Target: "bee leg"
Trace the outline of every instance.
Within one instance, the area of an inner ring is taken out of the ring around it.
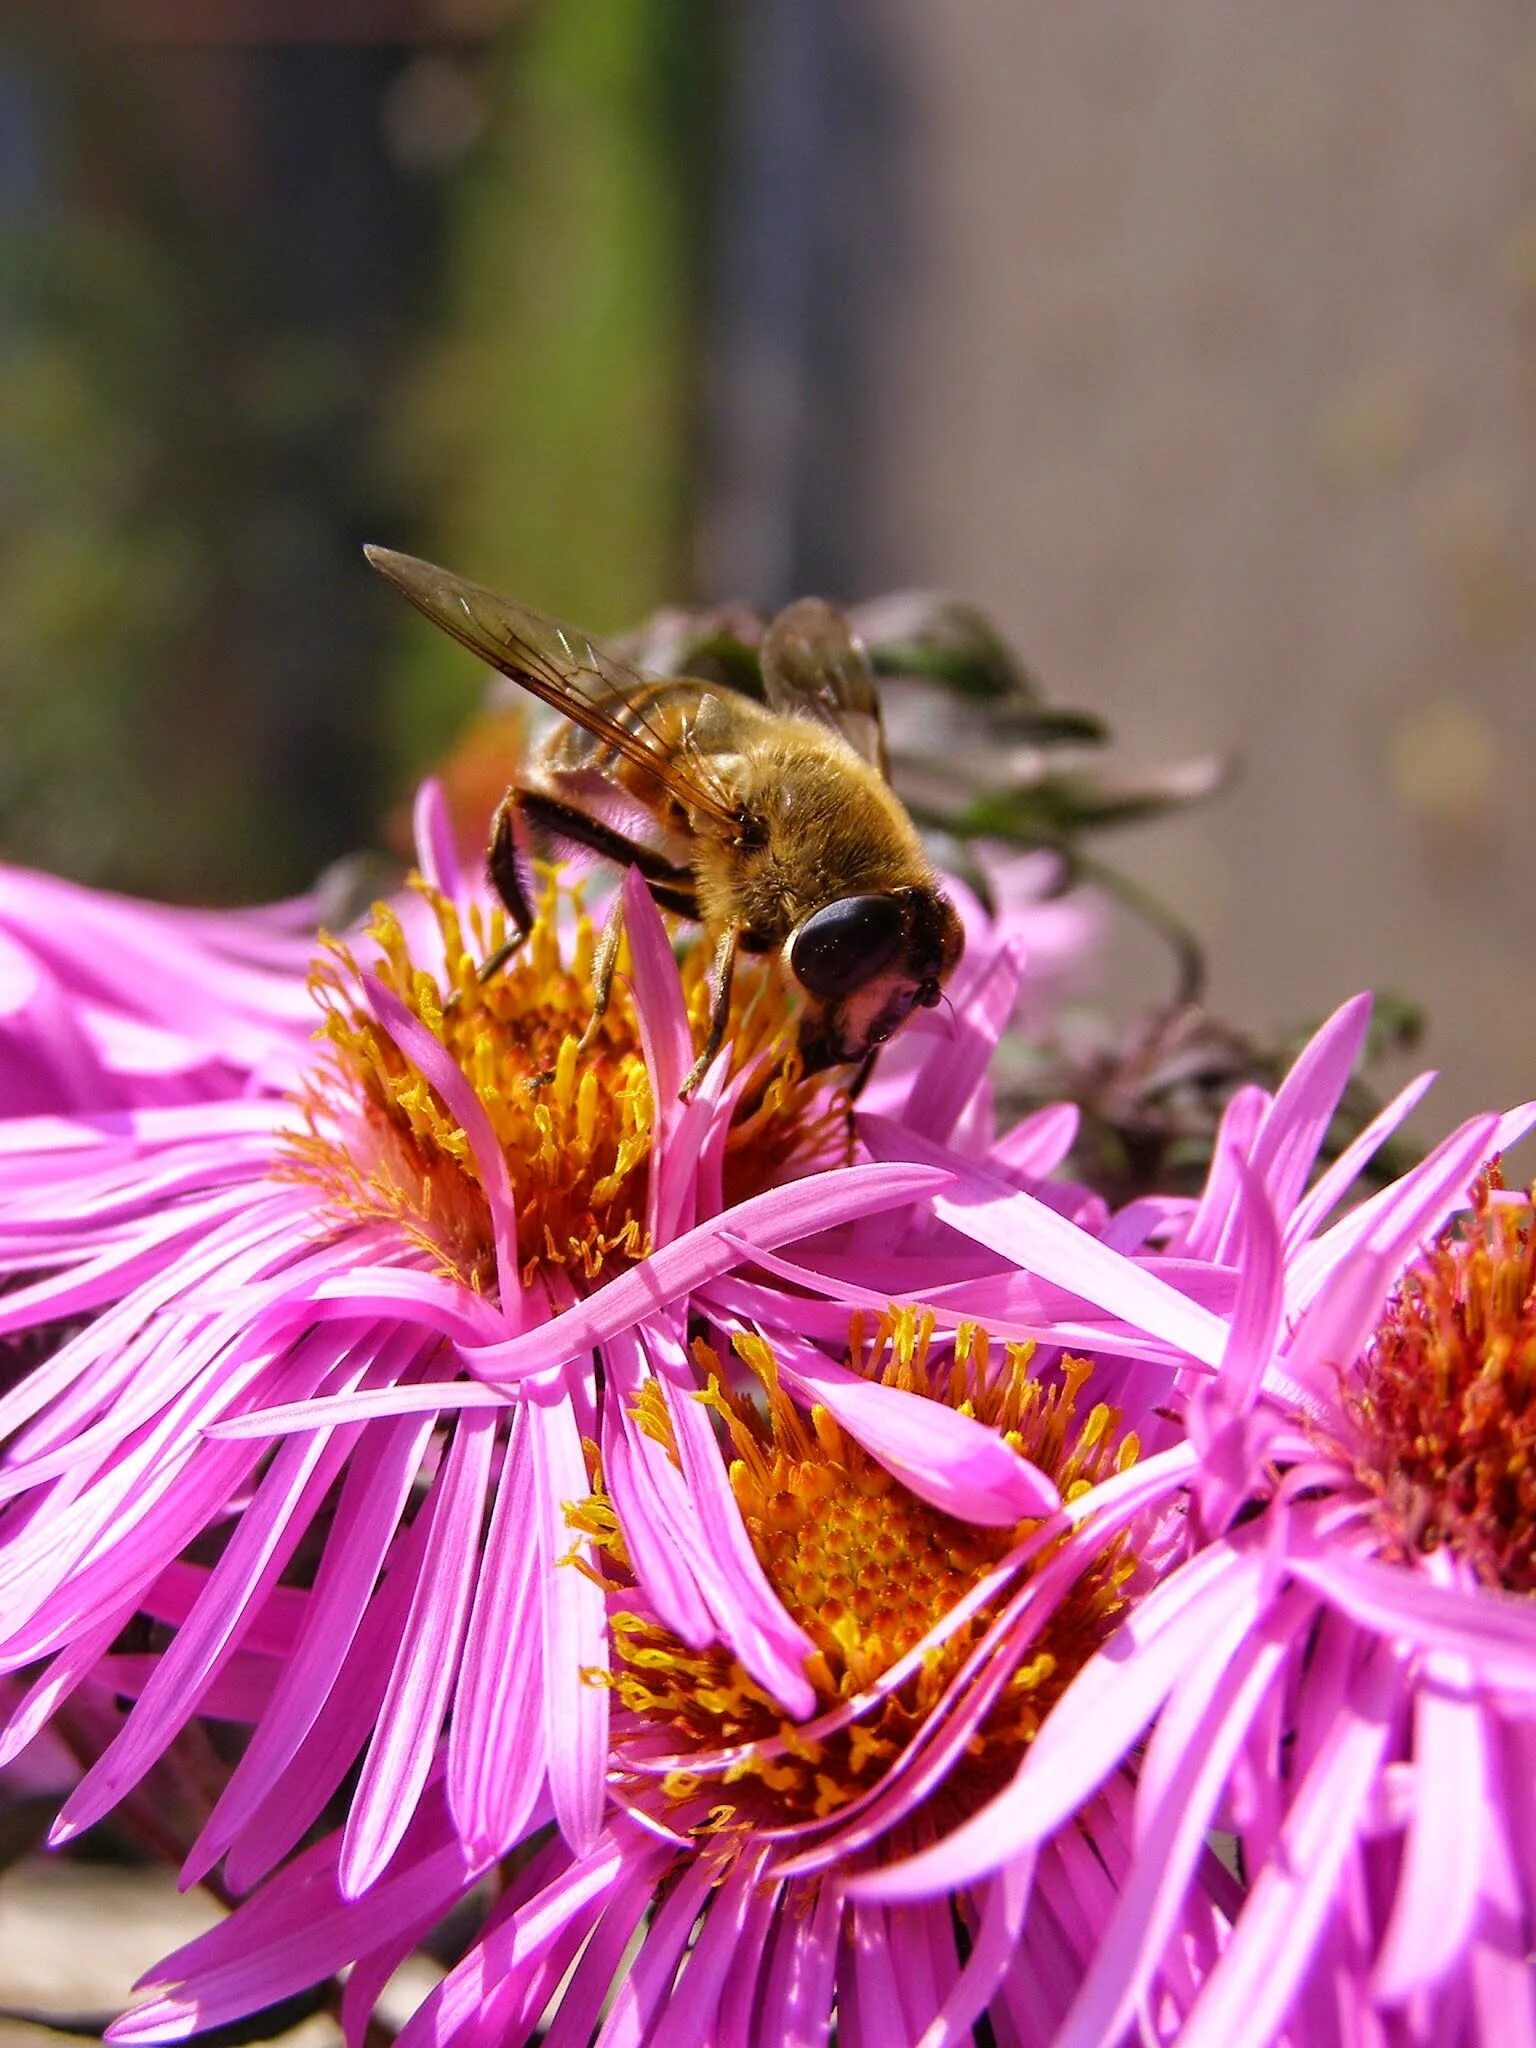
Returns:
[[[577,1045],[578,1053],[585,1052],[593,1042],[606,1014],[610,999],[616,965],[623,934],[624,901],[622,891],[616,891],[593,955],[593,982],[594,998],[592,1014]]]
[[[581,810],[578,806],[539,790],[519,789],[509,793],[508,804],[515,798],[520,812],[531,824],[558,839],[564,839],[621,866],[636,865],[647,883],[691,892],[692,870],[674,861],[655,848],[634,839]]]
[[[536,918],[526,891],[519,862],[514,819],[524,793],[514,787],[508,791],[496,812],[486,862],[487,874],[493,888],[513,920],[516,931],[481,964],[478,977],[483,983],[499,971],[526,940]]]
[[[873,1046],[863,1055],[845,1091],[850,1107],[856,1102],[870,1078],[880,1050],[880,1046]]]
[[[742,935],[742,927],[729,926],[722,933],[717,943],[711,969],[712,1004],[705,1044],[679,1091],[679,1100],[685,1100],[693,1093],[716,1056],[724,1039],[729,1018],[731,986],[737,948]]]

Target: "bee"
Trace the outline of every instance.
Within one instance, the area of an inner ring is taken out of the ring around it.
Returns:
[[[766,702],[689,677],[646,678],[580,633],[414,557],[369,546],[368,561],[427,617],[475,655],[563,715],[496,808],[487,855],[487,876],[511,917],[515,934],[481,968],[482,979],[498,969],[532,929],[533,915],[519,860],[519,824],[540,841],[565,842],[638,870],[658,906],[701,923],[713,944],[707,1036],[680,1094],[691,1095],[724,1042],[736,956],[777,954],[803,996],[797,1042],[806,1073],[857,1063],[861,1084],[877,1051],[918,1007],[934,1007],[963,950],[963,926],[935,877],[907,812],[891,788],[874,671],[843,614],[819,599],[803,599],[780,613],[765,630],[759,658]],[[618,893],[594,954],[594,1011],[581,1045],[590,1043],[608,1007],[622,933],[622,893]]]

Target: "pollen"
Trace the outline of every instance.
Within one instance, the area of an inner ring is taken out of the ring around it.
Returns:
[[[1470,1216],[1451,1226],[1406,1272],[1362,1362],[1358,1383],[1349,1394],[1357,1474],[1377,1501],[1377,1518],[1389,1553],[1400,1557],[1446,1549],[1463,1561],[1483,1583],[1518,1594],[1536,1593],[1536,1213],[1530,1199],[1511,1199],[1496,1165],[1482,1179]]]
[[[1038,1524],[984,1529],[924,1503],[875,1461],[822,1409],[801,1410],[783,1393],[772,1351],[760,1338],[738,1337],[736,1355],[756,1381],[756,1395],[726,1392],[720,1361],[703,1346],[697,1355],[732,1450],[731,1481],[756,1557],[786,1608],[816,1645],[808,1666],[820,1714],[863,1696]],[[618,1696],[653,1736],[664,1728],[670,1752],[742,1749],[727,1778],[758,1820],[781,1825],[825,1818],[875,1786],[932,1716],[996,1613],[986,1606],[836,1736],[806,1740],[724,1649],[689,1649],[656,1625],[629,1614],[618,1634]],[[939,1358],[929,1320],[895,1310],[867,1334],[855,1319],[850,1359],[869,1377],[965,1412],[992,1426],[1053,1477],[1065,1498],[1134,1463],[1139,1447],[1111,1410],[1083,1398],[1092,1367],[1075,1359],[1047,1378],[1031,1376],[1029,1346],[991,1347],[982,1331],[965,1328]],[[938,1795],[952,1816],[973,1809],[1006,1779],[1071,1677],[1106,1639],[1125,1603],[1136,1561],[1122,1539],[1096,1557],[1031,1646],[976,1729],[962,1764]],[[580,1525],[602,1545],[606,1527],[598,1499],[581,1512]]]
[[[558,1268],[583,1291],[648,1253],[647,1207],[656,1119],[639,1024],[622,957],[606,1014],[585,1049],[580,1043],[593,1014],[594,927],[575,892],[549,870],[532,932],[503,968],[482,981],[478,965],[505,942],[505,914],[471,906],[468,932],[454,903],[417,878],[421,915],[376,905],[363,959],[341,941],[328,940],[310,978],[322,1015],[323,1057],[300,1094],[305,1127],[291,1142],[290,1170],[320,1187],[338,1226],[360,1221],[393,1225],[440,1268],[479,1292],[495,1290],[496,1264],[491,1211],[474,1148],[457,1117],[368,1009],[359,981],[360,967],[375,975],[443,1046],[477,1097],[510,1172],[522,1278]],[[778,1179],[800,1158],[818,1164],[842,1119],[829,1108],[828,1092],[802,1080],[790,1045],[784,999],[770,971],[737,976],[728,1041],[734,1069],[760,1068],[724,1138],[723,1191],[729,1201]],[[696,1038],[702,1036],[708,1007],[707,947],[695,937],[679,949],[683,988]]]

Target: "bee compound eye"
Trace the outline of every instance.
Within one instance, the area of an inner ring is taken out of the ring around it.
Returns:
[[[870,894],[839,899],[816,911],[803,922],[790,945],[790,964],[795,977],[811,995],[835,1001],[862,987],[891,962],[903,943],[904,917],[901,905],[890,895]]]

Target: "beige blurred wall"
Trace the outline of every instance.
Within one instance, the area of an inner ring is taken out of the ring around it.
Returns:
[[[1365,985],[1393,987],[1430,1005],[1430,1056],[1446,1074],[1432,1119],[1536,1092],[1536,955],[1532,945],[1536,732],[1536,11],[1527,0],[1292,0],[1283,5],[1046,0],[865,0],[858,13],[900,145],[901,185],[870,235],[886,273],[856,348],[864,368],[859,501],[846,509],[852,587],[938,582],[971,593],[995,611],[1059,694],[1113,714],[1127,755],[1150,760],[1221,745],[1243,757],[1242,781],[1212,810],[1120,843],[1137,872],[1185,908],[1209,939],[1216,1005],[1246,1024],[1298,1021]],[[1133,947],[1120,974],[1140,983],[1159,963]]]

